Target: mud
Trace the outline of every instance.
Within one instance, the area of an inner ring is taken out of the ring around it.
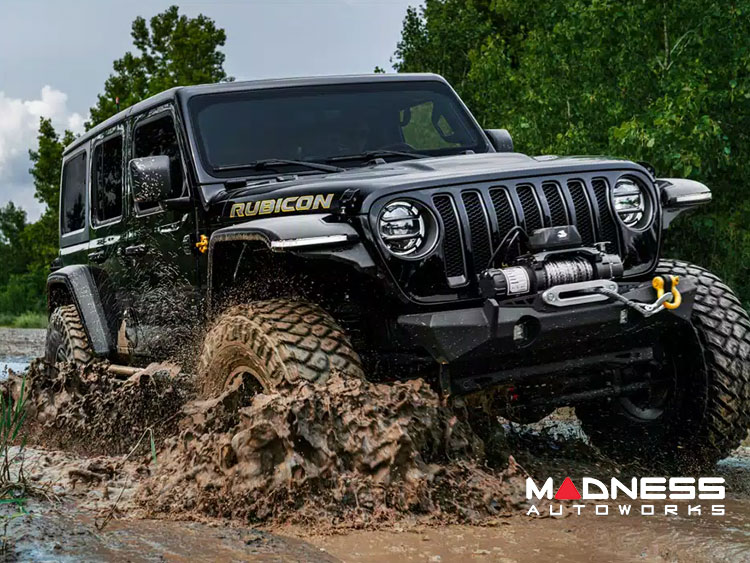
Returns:
[[[524,501],[525,474],[511,458],[507,469],[497,473],[481,466],[484,456],[482,442],[450,409],[441,406],[436,393],[422,381],[381,385],[334,376],[321,384],[304,384],[284,394],[259,395],[245,408],[241,384],[212,400],[190,402],[183,410],[179,436],[168,439],[160,454],[157,473],[143,485],[140,498],[153,513],[173,516],[193,513],[259,523],[299,523],[322,529],[359,528],[396,521],[406,515],[415,515],[437,522],[479,522],[516,510]]]
[[[377,561],[400,559],[432,561],[494,560],[661,561],[750,561],[750,447],[744,446],[719,464],[714,474],[727,479],[727,514],[720,517],[628,517],[569,516],[562,518],[526,518],[525,471],[537,478],[645,474],[641,468],[618,466],[591,447],[571,409],[560,410],[536,425],[495,424],[483,442],[468,426],[464,407],[446,408],[432,389],[421,380],[384,385],[333,376],[321,384],[305,384],[283,394],[247,396],[240,384],[209,400],[196,397],[194,378],[172,365],[155,364],[128,378],[113,377],[102,363],[80,371],[65,365],[53,370],[36,361],[25,378],[29,401],[29,439],[36,449],[28,451],[23,464],[31,482],[43,487],[49,496],[28,503],[32,516],[11,520],[8,530],[12,551],[18,559],[87,560],[249,560],[257,559]],[[21,377],[12,375],[3,388],[5,393],[19,396]],[[150,443],[152,431],[157,460],[153,461]],[[9,517],[8,507],[0,507],[0,517]],[[294,536],[304,541],[284,539],[277,534]]]
[[[0,506],[0,519],[7,526],[3,560],[36,561],[257,561],[277,560],[326,562],[338,560],[326,553],[325,549],[294,538],[287,538],[256,529],[232,529],[217,524],[172,522],[124,518],[134,510],[133,496],[147,469],[143,462],[127,460],[125,456],[80,457],[70,453],[33,448],[25,450],[21,459],[17,460],[16,469],[23,463],[24,473],[37,492],[24,504],[25,515],[8,519],[17,508],[6,505]],[[15,456],[19,449],[13,448],[9,455]]]
[[[27,430],[30,442],[41,446],[87,454],[122,454],[130,451],[140,441],[145,446],[149,444],[152,436],[157,443],[173,432],[181,408],[194,394],[192,377],[182,373],[177,366],[166,364],[154,364],[127,378],[118,378],[107,371],[108,363],[99,363],[80,369],[71,365],[50,366],[39,360],[35,360],[24,375],[11,374],[5,386],[15,401],[20,395],[23,384],[27,403]],[[141,440],[148,433],[148,441]]]

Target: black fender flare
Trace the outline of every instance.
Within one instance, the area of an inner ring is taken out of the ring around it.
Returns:
[[[362,242],[355,228],[349,223],[333,220],[333,215],[309,214],[291,216],[262,218],[236,224],[217,230],[211,235],[208,252],[208,296],[212,295],[214,262],[217,246],[224,242],[255,241],[263,243],[273,252],[287,252],[307,258],[332,260],[342,262],[365,274],[375,275],[376,266],[370,254]]]
[[[89,267],[85,265],[70,265],[55,271],[48,276],[47,283],[48,311],[53,306],[50,297],[55,286],[64,286],[70,295],[80,314],[83,321],[84,327],[95,355],[99,357],[108,357],[114,348],[112,335],[109,329],[106,316],[97,285]]]

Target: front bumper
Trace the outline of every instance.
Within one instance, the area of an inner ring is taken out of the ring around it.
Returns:
[[[599,303],[562,307],[551,307],[543,302],[540,295],[522,300],[500,303],[488,298],[481,307],[404,315],[396,321],[410,343],[427,350],[438,363],[450,366],[472,366],[469,372],[475,375],[489,374],[516,364],[527,370],[532,365],[549,367],[548,373],[556,372],[567,363],[574,367],[581,359],[592,358],[590,364],[605,351],[609,354],[643,348],[643,334],[650,334],[649,329],[666,330],[690,321],[696,287],[686,280],[679,285],[683,301],[678,309],[662,311],[648,318],[622,303],[611,299]],[[639,284],[618,284],[619,293],[630,300],[647,303],[655,301],[655,293],[649,281]],[[465,385],[463,392],[474,390]],[[536,373],[545,371],[542,367]]]

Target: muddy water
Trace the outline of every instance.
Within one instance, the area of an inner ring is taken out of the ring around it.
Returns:
[[[18,329],[0,328],[0,379],[6,379],[9,370],[19,373],[24,371],[33,358],[43,355],[46,331],[35,329]]]

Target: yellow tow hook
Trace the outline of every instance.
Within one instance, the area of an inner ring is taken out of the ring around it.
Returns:
[[[200,235],[200,239],[195,245],[198,250],[203,254],[205,254],[206,253],[208,249],[209,243],[208,239],[206,235]]]
[[[665,293],[665,284],[669,284],[669,290],[672,294],[672,299],[663,303],[663,306],[667,309],[672,310],[676,309],[681,305],[682,297],[677,287],[679,283],[679,277],[667,275],[665,276],[657,276],[653,278],[652,285],[657,293],[657,300],[661,298]]]

